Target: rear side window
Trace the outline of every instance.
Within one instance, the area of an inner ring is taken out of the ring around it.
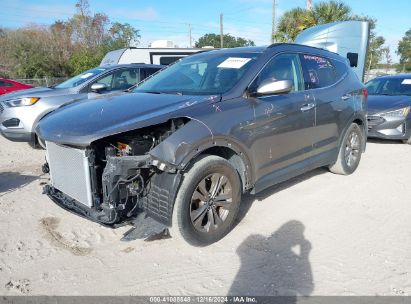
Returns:
[[[333,85],[335,83],[340,79],[336,70],[336,69],[329,59],[320,56],[304,54],[302,55],[302,59],[306,73],[305,85],[306,89],[312,89],[321,88]]]
[[[348,70],[348,65],[343,62],[336,60],[331,60],[333,65],[334,65],[336,73],[337,79],[337,81],[344,77],[347,74]]]

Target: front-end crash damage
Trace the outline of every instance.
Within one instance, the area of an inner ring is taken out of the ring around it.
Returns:
[[[65,172],[63,189],[59,189],[58,176],[52,173],[58,171],[60,166],[70,166],[70,163],[61,164],[61,155],[55,155],[65,152],[59,150],[55,151],[48,147],[47,154],[48,165],[51,173],[51,184],[44,187],[44,192],[55,202],[63,208],[99,223],[111,226],[117,226],[123,223],[128,223],[148,217],[155,220],[159,224],[163,229],[171,225],[171,220],[173,205],[182,175],[182,170],[177,170],[176,166],[151,156],[150,151],[160,144],[164,143],[169,136],[191,121],[187,118],[172,119],[165,123],[115,135],[95,141],[87,149],[79,150],[88,165],[76,169],[85,174]],[[73,176],[81,179],[85,176],[85,182],[90,184],[91,201],[82,198],[76,199],[70,196],[69,180]],[[71,149],[64,147],[59,147],[58,149]]]

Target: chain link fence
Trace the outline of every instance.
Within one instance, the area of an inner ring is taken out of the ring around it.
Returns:
[[[47,87],[55,85],[60,83],[68,79],[68,77],[43,77],[45,78],[41,78],[21,79],[13,79],[16,81],[26,84],[31,85],[35,87]]]

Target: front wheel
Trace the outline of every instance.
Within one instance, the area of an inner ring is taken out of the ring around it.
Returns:
[[[238,213],[241,199],[241,181],[238,173],[234,167],[225,159],[217,156],[205,156],[197,161],[184,176],[184,177],[177,195],[173,211],[172,224],[170,231],[172,237],[183,239],[192,245],[197,246],[204,246],[215,242],[221,239],[230,231]]]
[[[411,145],[411,134],[409,138],[407,139],[409,140],[405,139],[407,140],[403,140],[403,143]]]
[[[346,132],[340,146],[338,157],[336,163],[330,166],[329,169],[332,172],[336,174],[347,175],[352,174],[357,168],[361,159],[364,137],[360,127],[353,122]]]

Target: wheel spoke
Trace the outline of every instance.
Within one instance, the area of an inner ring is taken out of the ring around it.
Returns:
[[[206,183],[204,178],[198,185],[197,187],[197,191],[198,189],[199,191],[204,197],[207,196],[208,192],[206,189]]]
[[[210,209],[208,209],[207,213],[208,221],[207,226],[208,224],[208,231],[213,230],[215,230],[216,229],[214,221],[215,221],[214,216],[214,214],[211,207]]]
[[[194,191],[192,199],[195,200],[199,200],[203,202],[207,202],[207,198],[201,193],[198,187],[196,187],[198,188]]]
[[[212,182],[211,191],[211,197],[213,197],[213,198],[220,193],[222,189],[227,182],[228,180],[225,176],[218,174],[219,175],[215,174],[211,177]]]
[[[214,222],[217,227],[221,225],[223,222],[223,221],[220,217],[216,209],[215,208],[211,208],[212,210],[213,215],[214,219]]]
[[[202,205],[197,209],[191,212],[191,219],[196,226],[197,221],[198,222],[200,222],[200,225],[206,213],[207,209],[207,205]]]

